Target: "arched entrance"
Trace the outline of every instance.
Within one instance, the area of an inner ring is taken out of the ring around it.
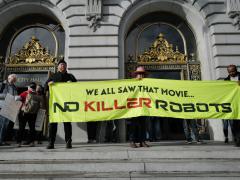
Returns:
[[[48,71],[55,72],[55,64],[59,58],[64,57],[65,33],[63,29],[59,23],[49,17],[38,14],[31,14],[29,15],[20,17],[11,23],[5,30],[0,38],[1,42],[0,48],[1,46],[0,55],[5,58],[3,63],[4,69],[3,74],[3,79],[7,77],[8,74],[13,73],[18,75],[17,87],[24,88],[30,81],[34,81],[39,84],[43,85],[47,79]]]
[[[58,22],[54,20],[49,17],[44,16],[40,14],[32,14],[27,16],[23,16],[17,19],[7,26],[4,31],[0,37],[1,42],[1,46],[0,55],[5,58],[2,58],[2,63],[1,80],[5,80],[8,75],[13,73],[17,75],[17,81],[16,85],[18,88],[19,93],[27,89],[27,87],[31,82],[35,82],[39,85],[45,86],[44,85],[50,74],[56,70],[56,64],[58,60],[64,56],[65,37],[65,33],[62,27]],[[47,121],[44,128],[44,134],[47,135]]]
[[[125,78],[131,78],[131,74],[138,65],[144,66],[149,73],[148,77],[151,78],[172,79],[183,80],[200,80],[201,78],[200,62],[196,58],[196,40],[191,30],[183,20],[174,14],[163,12],[155,12],[144,16],[134,22],[127,34],[125,40]],[[183,119],[163,118],[149,118],[147,128],[147,135],[150,140],[156,140],[185,139],[183,129]],[[205,120],[199,120],[199,124],[201,128],[201,133],[205,128]]]

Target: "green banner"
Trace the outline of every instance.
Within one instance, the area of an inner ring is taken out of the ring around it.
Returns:
[[[237,82],[225,81],[188,81],[174,80],[152,79],[145,78],[141,80],[133,79],[107,81],[87,82],[83,82],[55,83],[50,86],[50,97],[49,104],[50,122],[81,122],[110,120],[134,117],[139,116],[152,116],[171,117],[189,119],[206,119],[210,118],[217,119],[240,119],[240,108],[239,104],[240,96],[240,87]]]

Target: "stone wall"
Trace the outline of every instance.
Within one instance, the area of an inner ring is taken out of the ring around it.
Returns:
[[[88,19],[86,15],[87,4],[88,0],[50,0],[34,1],[24,0],[20,1],[8,0],[0,0],[1,17],[7,17],[7,23],[5,18],[1,18],[0,22],[1,26],[0,31],[12,20],[24,14],[36,12],[37,13],[43,13],[58,19],[63,25],[66,32],[66,50],[65,55],[69,62],[69,70],[76,75],[78,80],[97,80],[114,79],[123,78],[119,75],[121,70],[119,65],[123,59],[119,59],[119,34],[120,24],[127,11],[131,10],[134,6],[140,2],[139,0],[101,0],[102,4],[100,21],[96,22],[96,29],[89,27],[93,22]],[[221,79],[226,76],[226,66],[229,64],[238,64],[240,55],[239,51],[240,47],[239,15],[239,1],[233,0],[190,0],[186,1],[178,0],[174,2],[183,3],[183,6],[190,5],[194,11],[198,11],[201,15],[206,24],[204,31],[208,33],[209,37],[210,51],[210,62],[208,64],[213,66],[213,70],[207,79]],[[173,2],[169,0],[158,0],[160,3]],[[14,7],[19,10],[10,13]],[[151,8],[151,1],[146,1]]]
[[[87,0],[70,0],[72,1],[65,0],[59,1],[52,1],[63,13],[67,21],[70,34],[67,38],[68,49],[67,55],[69,63],[69,69],[77,78],[77,79],[82,81],[87,80],[99,80],[118,79],[118,34],[118,26],[120,19],[122,9],[116,2],[108,0],[103,2],[101,18],[101,21],[96,24],[96,29],[89,27],[91,23],[95,23],[90,21],[89,21],[86,15],[87,4]]]
[[[226,67],[230,64],[237,64],[240,68],[240,32],[238,27],[240,22],[234,25],[231,15],[231,12],[237,14],[239,13],[239,0],[196,0],[192,1],[192,5],[198,9],[202,14],[208,26],[209,30],[209,34],[211,38],[212,60],[214,63],[216,79],[223,79],[227,74]]]

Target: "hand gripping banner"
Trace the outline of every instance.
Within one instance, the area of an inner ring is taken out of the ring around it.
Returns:
[[[240,100],[240,87],[237,82],[221,81],[194,81],[151,79],[146,78],[141,80],[133,79],[107,81],[87,82],[54,83],[54,84],[50,86],[50,95],[49,106],[50,122],[77,122],[100,121],[128,118],[140,116],[150,116],[171,117],[187,119],[206,119],[210,118],[217,119],[240,119],[240,108],[239,104]]]

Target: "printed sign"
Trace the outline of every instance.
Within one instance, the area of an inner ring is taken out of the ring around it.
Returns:
[[[9,94],[7,94],[1,110],[0,111],[0,115],[12,121],[13,122],[15,122],[17,118],[19,112],[20,106],[21,108],[22,102],[20,101],[15,101],[15,97]]]
[[[151,116],[168,117],[188,119],[206,119],[210,118],[219,119],[240,119],[240,106],[239,102],[240,96],[240,87],[236,82],[226,81],[191,81],[175,80],[153,79],[146,78],[141,80],[134,79],[91,82],[87,82],[55,83],[50,86],[50,97],[49,104],[50,122],[77,122],[100,121],[128,118],[140,116]]]

